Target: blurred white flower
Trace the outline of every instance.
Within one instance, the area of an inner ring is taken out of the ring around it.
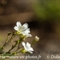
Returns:
[[[31,44],[27,42],[26,45],[23,41],[22,44],[23,46],[27,53],[28,52],[32,54],[34,50],[33,49],[31,46]]]
[[[22,34],[27,37],[31,37],[32,35],[30,33],[30,29],[28,28],[28,24],[26,23],[22,25],[20,22],[17,22],[15,27],[13,28],[20,34]]]

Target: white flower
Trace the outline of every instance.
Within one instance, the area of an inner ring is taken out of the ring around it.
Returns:
[[[32,47],[31,48],[31,44],[27,42],[26,45],[23,41],[22,44],[24,48],[26,51],[27,52],[32,53],[30,54],[34,53],[31,51],[34,51]]]
[[[28,28],[28,24],[26,23],[22,25],[20,22],[17,22],[15,27],[13,28],[18,32],[20,33],[18,34],[22,34],[26,36],[27,37],[31,37],[33,35],[29,34],[30,33],[30,29]]]

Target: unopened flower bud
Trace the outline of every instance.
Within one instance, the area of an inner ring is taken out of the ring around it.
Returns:
[[[39,41],[39,37],[37,36],[34,37],[36,38],[32,41],[32,45]]]
[[[37,36],[35,36],[35,41],[39,41],[39,37]]]

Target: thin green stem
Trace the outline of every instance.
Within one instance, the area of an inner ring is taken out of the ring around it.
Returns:
[[[15,37],[14,32],[10,38],[9,40],[7,35],[7,37],[5,42],[1,48],[0,47],[0,52],[2,52],[3,48],[8,44],[9,44],[14,37]]]

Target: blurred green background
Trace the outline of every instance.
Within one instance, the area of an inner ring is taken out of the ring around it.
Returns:
[[[35,12],[37,17],[41,19],[39,20],[46,21],[44,20],[53,21],[60,21],[60,0],[34,0],[37,2],[33,3],[33,8]]]

